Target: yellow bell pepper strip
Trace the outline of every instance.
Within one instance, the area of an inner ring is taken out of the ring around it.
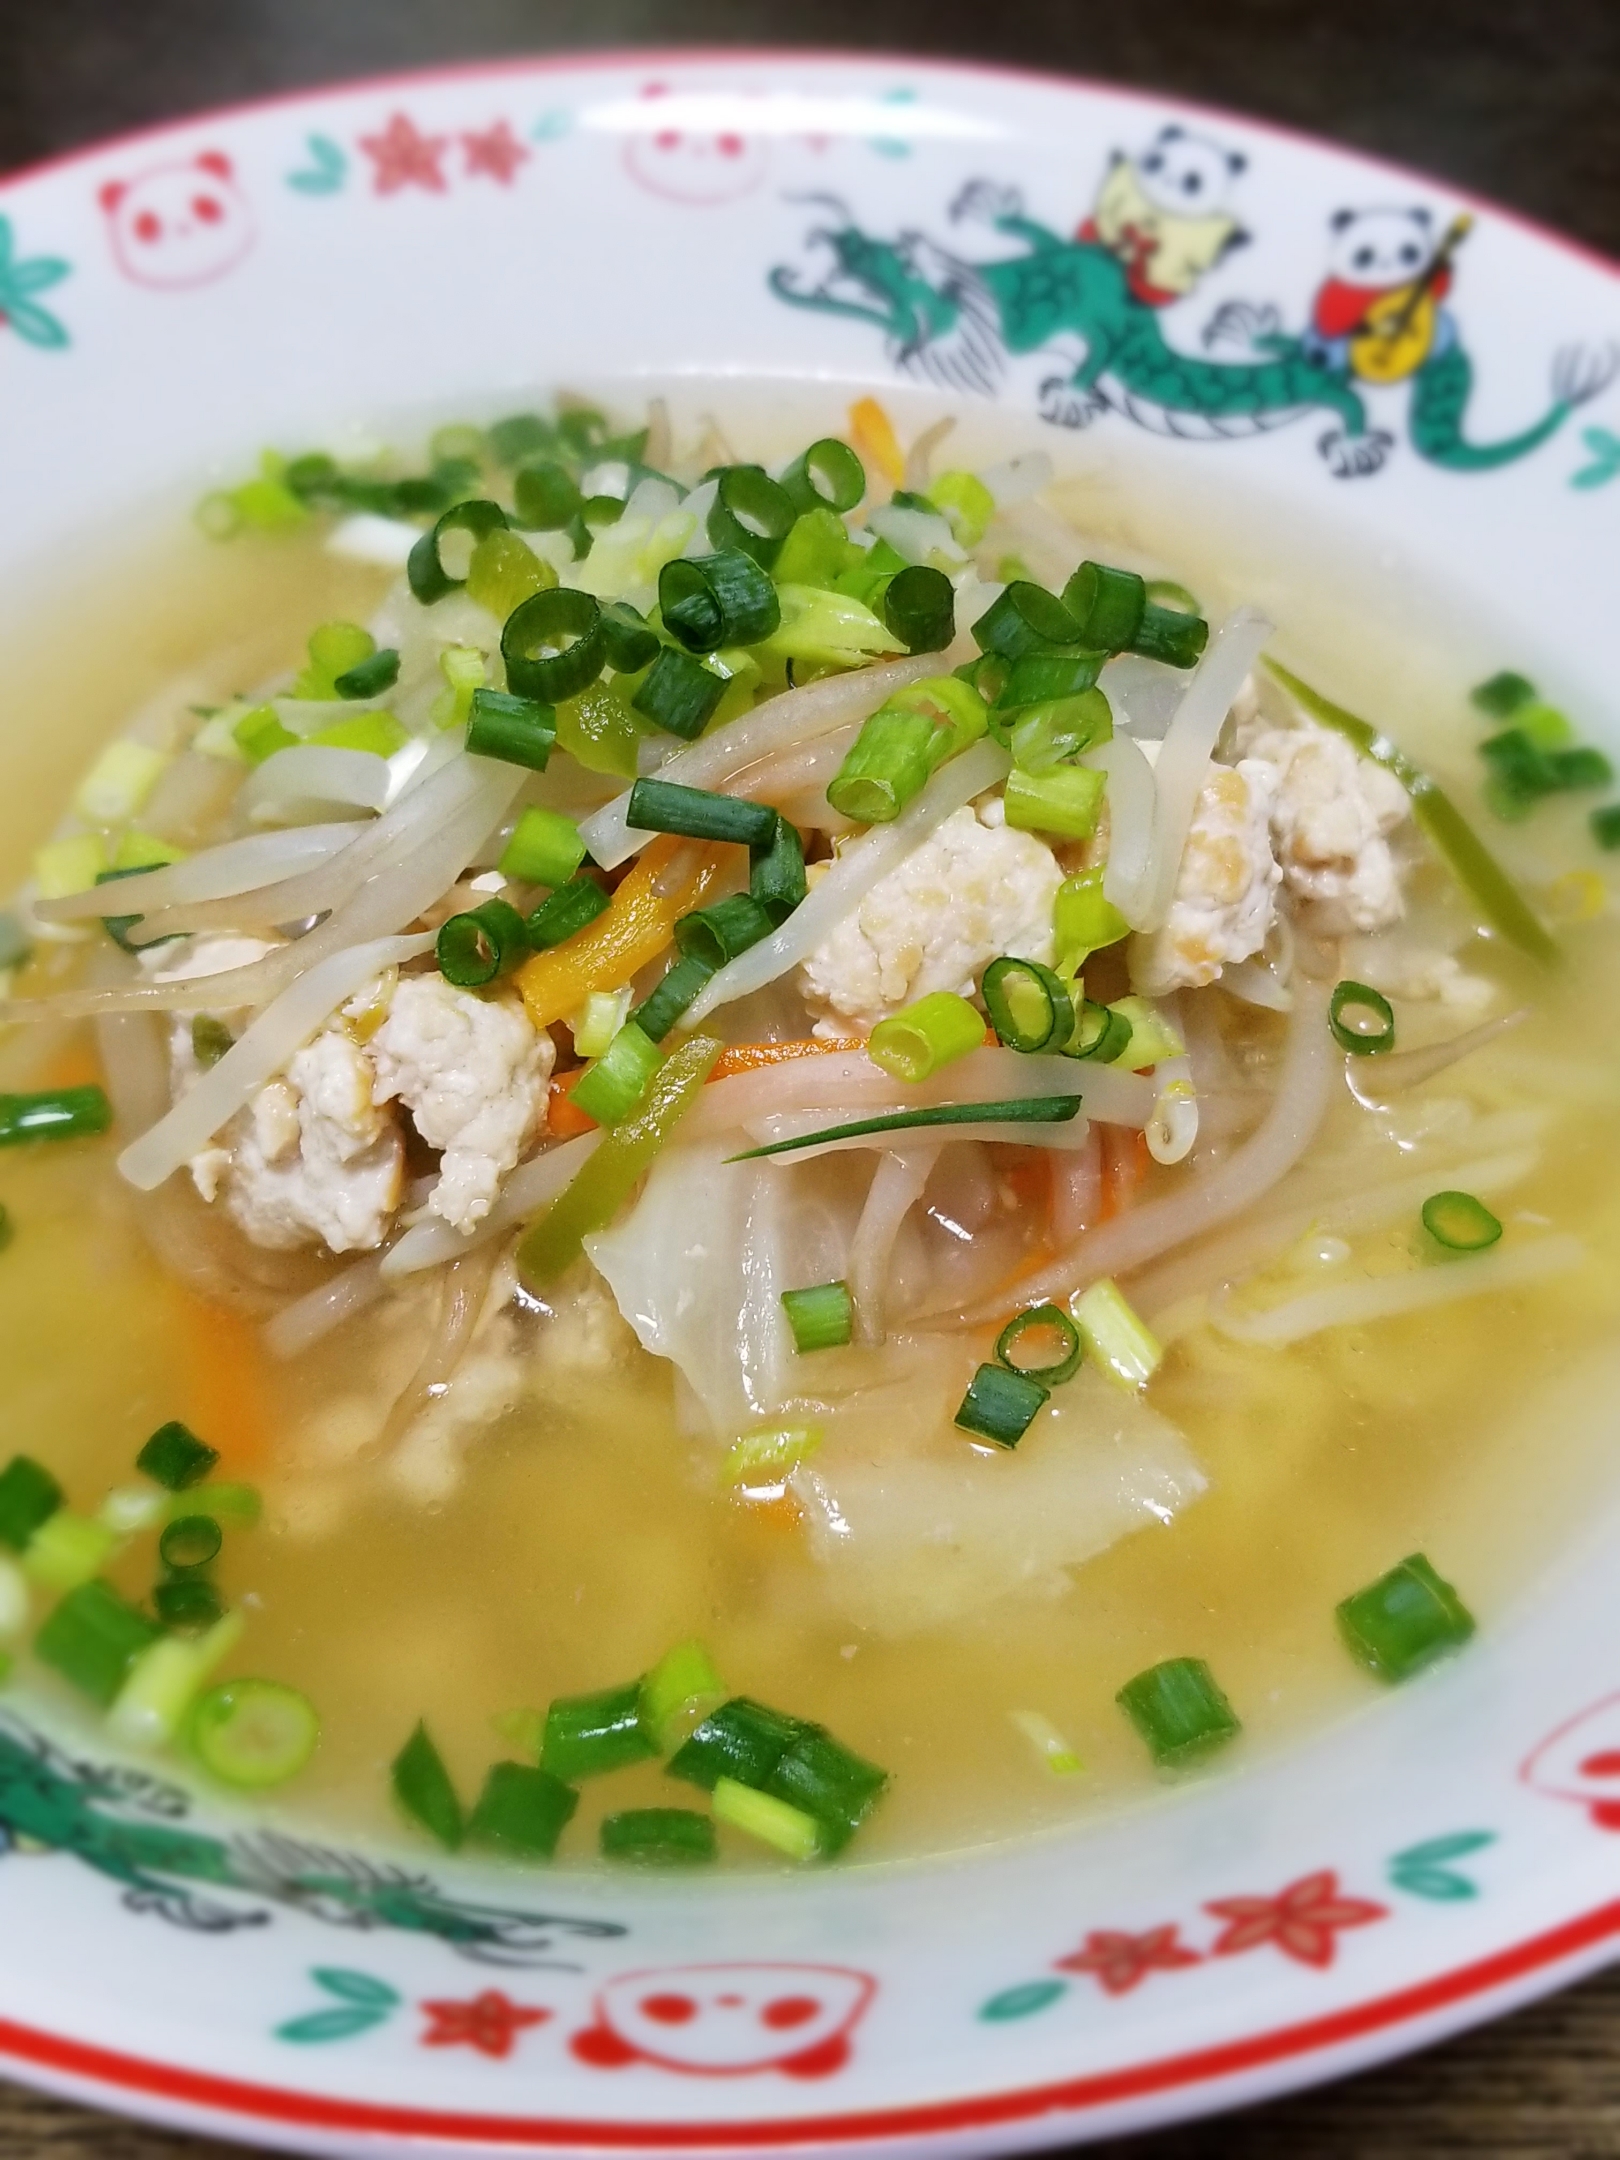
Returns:
[[[1560,950],[1510,878],[1455,804],[1427,773],[1410,761],[1381,731],[1324,697],[1268,655],[1261,663],[1307,713],[1351,742],[1359,752],[1394,775],[1410,797],[1416,822],[1490,924],[1501,936],[1544,965],[1558,959]]]
[[[675,920],[701,905],[719,878],[722,857],[717,850],[669,836],[653,842],[618,886],[607,909],[563,943],[534,955],[515,975],[528,1015],[538,1031],[578,1010],[592,993],[613,990],[628,982],[672,942]]]
[[[524,1285],[537,1292],[556,1280],[580,1254],[584,1238],[611,1223],[702,1088],[722,1050],[718,1038],[694,1034],[683,1039],[660,1066],[637,1109],[605,1137],[547,1211],[527,1232],[517,1250],[517,1270]]]
[[[849,409],[850,438],[857,451],[870,463],[876,466],[893,488],[898,488],[903,481],[905,460],[889,417],[881,404],[869,396],[854,402]]]

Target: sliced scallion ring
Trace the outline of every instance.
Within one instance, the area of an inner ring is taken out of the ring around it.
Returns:
[[[1329,1000],[1329,1026],[1335,1040],[1346,1052],[1358,1056],[1376,1055],[1392,1050],[1395,1043],[1395,1016],[1390,1002],[1378,990],[1345,978],[1335,985]],[[1358,1016],[1370,1018],[1374,1026],[1358,1025]]]
[[[738,546],[698,559],[679,558],[664,565],[659,576],[659,606],[664,626],[690,653],[709,653],[726,646],[747,646],[771,636],[781,624],[780,600],[769,577],[752,556]]]
[[[1049,1399],[1049,1390],[1041,1381],[1001,1364],[980,1364],[952,1421],[960,1428],[1007,1450],[1015,1449],[1032,1421]]]
[[[579,487],[564,467],[549,458],[527,459],[516,468],[513,480],[514,501],[519,521],[527,528],[538,530],[563,530],[580,513],[582,502]]]
[[[1114,1062],[1127,1050],[1133,1030],[1128,1016],[1089,999],[1083,1001],[1066,1053],[1078,1059],[1091,1060],[1106,1064]]]
[[[407,562],[407,578],[414,597],[423,605],[430,605],[466,583],[465,574],[453,577],[444,567],[441,550],[444,536],[455,531],[469,534],[474,544],[489,532],[508,527],[507,515],[498,504],[482,498],[455,503],[412,547]]]
[[[1009,662],[1028,652],[1081,647],[1089,643],[1068,607],[1047,589],[1028,580],[1014,580],[972,627],[972,633],[982,652],[994,652]]]
[[[718,477],[716,497],[707,519],[707,533],[712,546],[722,550],[741,550],[767,570],[774,562],[799,513],[789,493],[758,465],[736,465],[725,468]]]
[[[1056,1305],[1048,1303],[1029,1308],[1013,1317],[997,1338],[994,1355],[1002,1365],[1049,1388],[1056,1386],[1071,1378],[1080,1365],[1083,1353],[1082,1339],[1070,1316]],[[1011,1353],[1023,1335],[1032,1330],[1056,1333],[1063,1347],[1062,1354],[1055,1362],[1042,1365],[1024,1365],[1015,1360]]]
[[[771,934],[775,926],[769,913],[751,894],[739,892],[679,918],[674,927],[675,942],[683,956],[700,959],[714,972]]]
[[[885,624],[912,654],[941,651],[950,644],[955,632],[954,591],[949,579],[938,569],[925,565],[911,565],[892,576],[885,590],[882,604]]]
[[[163,1565],[174,1573],[181,1574],[206,1567],[218,1556],[223,1540],[220,1525],[212,1515],[198,1513],[183,1516],[169,1522],[162,1531],[159,1541],[159,1556]]]
[[[1066,987],[1050,968],[1031,960],[1004,955],[992,961],[985,970],[980,986],[988,1015],[998,1037],[1007,1046],[1026,1055],[1065,1046],[1074,1030],[1074,1005]]]
[[[860,457],[850,446],[836,438],[823,438],[813,443],[783,474],[779,483],[801,512],[825,506],[842,515],[857,506],[865,492],[866,476]]]
[[[188,1727],[191,1746],[204,1767],[223,1782],[244,1789],[261,1789],[287,1781],[307,1764],[319,1739],[319,1718],[308,1698],[288,1685],[245,1677],[214,1686],[198,1700]]]
[[[1450,1251],[1463,1252],[1480,1251],[1496,1243],[1502,1236],[1503,1226],[1499,1219],[1474,1196],[1462,1191],[1444,1191],[1431,1196],[1422,1204],[1421,1217],[1425,1228],[1438,1244]]]
[[[531,946],[523,917],[509,903],[493,897],[477,909],[451,917],[439,928],[435,950],[441,976],[456,988],[480,988],[512,970],[528,956]]]
[[[605,663],[607,643],[600,604],[593,595],[574,588],[558,586],[531,595],[507,617],[500,641],[509,687],[516,695],[552,705],[577,695],[595,681]]]

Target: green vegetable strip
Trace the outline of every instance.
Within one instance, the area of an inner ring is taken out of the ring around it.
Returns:
[[[1483,1250],[1500,1240],[1503,1229],[1501,1221],[1476,1197],[1465,1192],[1452,1190],[1431,1195],[1422,1205],[1421,1218],[1426,1229],[1438,1244],[1450,1251],[1469,1252]]]
[[[689,741],[699,737],[725,694],[726,680],[708,669],[690,653],[673,646],[663,647],[631,699],[632,708],[655,728]]]
[[[735,1161],[756,1159],[839,1140],[883,1132],[957,1125],[1000,1123],[1065,1123],[1075,1118],[1082,1106],[1082,1097],[1077,1094],[1045,1097],[1020,1097],[1002,1101],[922,1107],[851,1122],[749,1150],[726,1160]]]
[[[750,895],[763,907],[773,924],[779,927],[804,899],[807,891],[803,846],[798,829],[787,819],[777,816],[769,844],[751,849]]]
[[[104,1708],[114,1701],[136,1657],[160,1637],[160,1629],[99,1578],[71,1590],[50,1614],[35,1639],[35,1655]]]
[[[630,828],[744,845],[750,848],[767,848],[775,841],[778,818],[774,808],[747,799],[650,779],[637,779],[631,790],[624,820]]]
[[[531,946],[538,951],[563,943],[610,907],[610,896],[596,880],[580,873],[558,887],[527,919],[525,932]]]
[[[1008,1450],[1015,1448],[1033,1420],[1049,1399],[1050,1389],[1032,1376],[996,1362],[979,1365],[953,1421],[958,1427]]]
[[[448,1850],[460,1846],[464,1833],[463,1810],[448,1771],[423,1722],[419,1723],[391,1766],[391,1781],[395,1798],[400,1808]]]
[[[853,1339],[854,1305],[847,1283],[841,1280],[782,1292],[781,1301],[793,1335],[796,1350],[801,1356],[822,1349],[846,1345]]]
[[[1203,1659],[1181,1658],[1163,1662],[1132,1678],[1115,1698],[1147,1744],[1156,1764],[1170,1768],[1192,1761],[1234,1738],[1241,1729],[1239,1720]]]
[[[1015,1316],[1002,1331],[995,1344],[995,1358],[1003,1365],[1050,1388],[1067,1381],[1079,1368],[1083,1352],[1081,1336],[1069,1315],[1057,1306],[1049,1303],[1029,1308]],[[1015,1362],[1012,1352],[1024,1334],[1032,1330],[1056,1333],[1063,1348],[1056,1361],[1042,1365],[1025,1366]]]
[[[521,1279],[534,1290],[554,1281],[580,1254],[583,1238],[611,1222],[693,1102],[722,1050],[718,1038],[693,1034],[678,1045],[662,1065],[646,1095],[630,1118],[605,1137],[549,1210],[527,1233],[518,1249],[517,1264]]]
[[[556,715],[551,705],[482,687],[474,690],[469,709],[465,741],[469,753],[544,772],[556,738]]]
[[[63,1489],[51,1473],[31,1457],[18,1454],[0,1474],[0,1540],[20,1553],[25,1550],[37,1530],[64,1506]]]
[[[617,1127],[643,1097],[662,1060],[657,1046],[636,1022],[627,1020],[614,1036],[607,1050],[590,1066],[572,1090],[573,1104],[606,1129]]]
[[[640,1721],[642,1682],[639,1678],[625,1684],[583,1696],[554,1699],[548,1707],[540,1760],[542,1769],[566,1783],[608,1773],[654,1756],[658,1749]]]
[[[23,1093],[0,1094],[0,1147],[40,1140],[64,1140],[105,1133],[112,1123],[112,1108],[101,1086],[93,1084]]]
[[[590,686],[601,672],[606,660],[606,639],[600,604],[591,594],[572,588],[559,586],[533,594],[512,611],[502,630],[501,651],[510,689],[518,696],[551,704],[574,697]]]
[[[1393,1683],[1405,1680],[1441,1656],[1462,1646],[1475,1632],[1475,1621],[1453,1586],[1440,1577],[1423,1554],[1413,1554],[1374,1583],[1344,1600],[1335,1610],[1340,1632],[1352,1655],[1380,1679]]]
[[[1494,929],[1531,957],[1548,964],[1558,957],[1558,947],[1528,906],[1515,885],[1447,795],[1427,775],[1372,726],[1327,699],[1269,656],[1263,657],[1263,665],[1311,716],[1347,738],[1361,753],[1394,775],[1410,795],[1415,819]]]
[[[717,970],[697,954],[688,954],[680,959],[666,974],[642,1005],[634,1009],[628,1017],[652,1042],[661,1043]]]
[[[551,1859],[562,1832],[578,1806],[578,1795],[566,1784],[543,1768],[507,1761],[492,1765],[466,1826],[466,1839],[527,1859]]]
[[[459,988],[479,988],[516,968],[532,950],[523,917],[506,901],[493,897],[475,909],[449,918],[437,932],[435,951],[439,971],[446,981]]]
[[[685,1866],[712,1863],[718,1855],[714,1825],[708,1817],[687,1809],[646,1808],[621,1812],[603,1819],[600,1830],[600,1848],[605,1859],[647,1866]]]
[[[152,1434],[138,1453],[135,1466],[138,1471],[171,1492],[178,1492],[204,1479],[218,1461],[218,1452],[199,1439],[178,1420],[168,1422]]]

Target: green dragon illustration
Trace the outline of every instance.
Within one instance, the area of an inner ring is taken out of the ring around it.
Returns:
[[[770,289],[795,306],[869,321],[885,331],[896,365],[955,389],[991,393],[1013,356],[1077,346],[1072,373],[1048,377],[1041,385],[1042,415],[1052,423],[1078,428],[1110,410],[1154,432],[1187,439],[1243,438],[1321,411],[1332,423],[1317,446],[1337,477],[1377,472],[1392,447],[1392,436],[1372,426],[1351,375],[1323,363],[1300,337],[1282,332],[1275,309],[1231,301],[1217,311],[1203,334],[1206,349],[1239,343],[1251,356],[1237,363],[1183,353],[1166,342],[1157,311],[1131,293],[1124,263],[1095,240],[1067,240],[1025,215],[1018,191],[979,179],[968,184],[951,207],[952,221],[978,218],[1025,251],[996,261],[969,262],[917,231],[886,239],[870,237],[835,197],[808,198],[832,208],[838,221],[812,229],[807,243],[831,249],[832,263],[814,283],[788,264],[769,272]],[[1427,461],[1452,471],[1479,472],[1522,458],[1547,440],[1576,408],[1608,387],[1618,356],[1566,350],[1554,361],[1552,401],[1540,420],[1506,440],[1477,445],[1463,433],[1474,369],[1459,341],[1435,351],[1412,378],[1408,425],[1413,446]]]
[[[455,1899],[424,1875],[265,1829],[223,1837],[179,1826],[192,1804],[185,1791],[139,1770],[81,1762],[10,1712],[0,1715],[0,1849],[40,1848],[72,1856],[123,1887],[126,1906],[201,1932],[218,1933],[270,1922],[262,1903],[232,1903],[199,1894],[192,1884],[274,1902],[330,1924],[364,1930],[384,1928],[437,1937],[467,1957],[490,1964],[578,1970],[576,1963],[550,1955],[560,1938],[602,1940],[627,1933],[620,1923],[509,1910]]]

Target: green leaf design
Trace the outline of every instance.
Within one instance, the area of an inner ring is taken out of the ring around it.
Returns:
[[[1455,1860],[1480,1850],[1496,1841],[1496,1833],[1476,1830],[1450,1834],[1420,1843],[1393,1856],[1391,1867],[1422,1866]]]
[[[1439,1902],[1453,1902],[1474,1898],[1480,1893],[1473,1881],[1443,1863],[1459,1860],[1496,1842],[1497,1832],[1474,1830],[1443,1835],[1414,1845],[1393,1856],[1388,1863],[1389,1881],[1398,1889]]]
[[[323,1967],[312,1969],[310,1977],[325,1991],[343,2001],[379,2010],[391,2009],[399,2004],[403,1997],[387,1983],[361,1972],[345,1968]]]
[[[987,2021],[1007,2021],[1030,2015],[1043,2010],[1067,1992],[1067,1983],[1056,1980],[1042,1980],[1015,1986],[994,1996],[982,2006],[978,2016]]]
[[[348,159],[339,144],[323,134],[311,134],[305,139],[311,165],[286,175],[287,184],[296,191],[315,196],[332,194],[341,190],[347,174]]]
[[[31,293],[47,289],[71,273],[71,265],[62,259],[46,257],[17,260],[14,233],[10,220],[0,215],[0,322],[12,328],[27,342],[44,349],[60,349],[70,344],[68,333],[52,314],[26,297]]]
[[[383,2022],[387,2012],[355,2006],[316,2012],[287,2021],[274,2029],[276,2037],[295,2044],[315,2044],[333,2042],[356,2036]]]
[[[1478,1895],[1477,1887],[1466,1878],[1449,1870],[1438,1868],[1418,1868],[1404,1869],[1392,1867],[1389,1875],[1393,1886],[1406,1892],[1436,1901],[1457,1901],[1471,1899]]]

